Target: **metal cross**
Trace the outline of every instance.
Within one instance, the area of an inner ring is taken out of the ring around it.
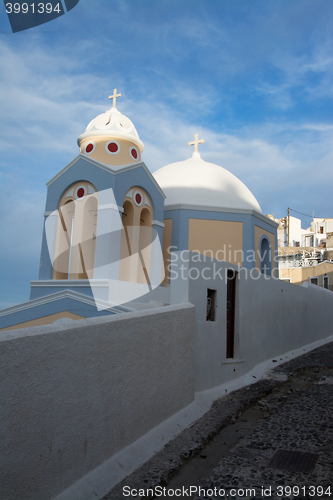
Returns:
[[[195,140],[191,142],[190,142],[187,144],[191,146],[194,145],[195,147],[194,151],[197,152],[198,152],[198,145],[205,142],[204,140],[199,140],[198,138],[198,134],[195,134]]]
[[[121,94],[117,94],[117,89],[114,89],[113,94],[114,95],[109,96],[109,99],[113,99],[113,107],[116,107],[116,98],[121,96]]]

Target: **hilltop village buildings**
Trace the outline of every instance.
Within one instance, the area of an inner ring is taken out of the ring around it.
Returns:
[[[333,290],[333,218],[313,218],[309,229],[302,229],[301,224],[301,220],[290,215],[290,209],[287,217],[279,219],[274,219],[272,215],[267,216],[279,223],[277,232],[278,238],[278,256],[279,278],[300,285],[306,282],[321,286],[327,289]]]

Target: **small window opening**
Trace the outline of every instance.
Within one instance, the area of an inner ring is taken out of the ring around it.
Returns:
[[[207,301],[206,320],[209,321],[215,321],[215,317],[216,297],[216,290],[208,289],[207,290]]]
[[[323,278],[323,287],[327,289],[329,289],[329,277],[325,275]]]
[[[268,275],[271,275],[272,265],[271,267],[272,259],[270,243],[266,237],[262,239],[260,247],[260,261],[261,273]]]
[[[318,277],[314,277],[310,278],[310,283],[316,285],[318,285]]]

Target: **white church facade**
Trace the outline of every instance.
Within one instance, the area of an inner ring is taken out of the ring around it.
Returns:
[[[201,140],[195,136],[193,157],[164,167],[152,174],[141,160],[143,145],[131,121],[116,110],[116,90],[112,108],[92,121],[78,140],[80,154],[48,183],[39,279],[31,283],[31,300],[0,312],[1,327],[0,344],[4,377],[0,381],[0,409],[2,456],[0,471],[3,481],[0,500],[100,500],[118,483],[160,450],[172,439],[208,411],[214,401],[235,389],[259,380],[270,368],[332,340],[332,291],[308,283],[298,286],[276,278],[274,262],[277,224],[262,214],[258,202],[244,184],[224,168],[204,161],[197,150]]]
[[[131,120],[118,111],[115,100],[121,96],[114,90],[111,109],[93,119],[78,139],[79,155],[48,182],[39,275],[38,280],[32,281],[29,301],[0,312],[0,330],[50,324],[61,319],[73,320],[135,310],[139,307],[148,307],[153,302],[155,306],[169,303],[170,267],[173,252],[193,251],[249,270],[256,269],[269,275],[276,274],[275,259],[277,248],[277,224],[263,214],[257,200],[245,185],[225,168],[202,160],[197,146],[203,142],[195,136],[193,155],[189,159],[168,165],[152,173],[141,159],[144,146]]]

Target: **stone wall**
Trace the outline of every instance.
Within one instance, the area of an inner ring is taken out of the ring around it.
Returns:
[[[8,500],[42,500],[51,499],[107,459],[192,402],[194,398],[194,308],[190,304],[77,321],[71,326],[43,326],[4,332],[1,336],[2,380],[0,410],[2,455],[0,498]]]

